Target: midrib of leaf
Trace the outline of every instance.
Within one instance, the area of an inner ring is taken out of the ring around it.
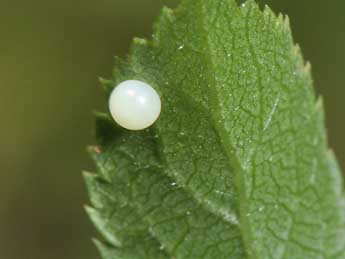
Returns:
[[[240,228],[246,249],[247,253],[247,258],[258,258],[254,251],[250,251],[250,245],[248,245],[251,241],[250,226],[246,216],[248,212],[247,208],[247,199],[245,195],[245,186],[241,177],[241,172],[244,170],[237,156],[233,150],[232,144],[228,137],[228,134],[224,128],[224,126],[221,122],[222,120],[218,110],[219,104],[213,87],[207,87],[208,96],[211,97],[210,102],[212,107],[218,107],[212,109],[212,112],[209,112],[212,123],[215,125],[219,135],[219,140],[218,142],[222,147],[226,156],[229,158],[229,162],[237,173],[235,173],[235,177],[237,184],[237,189],[239,190],[240,204]],[[206,66],[207,70],[204,72],[209,83],[208,85],[216,85],[216,81],[215,78],[217,73],[213,65],[213,59],[208,42],[208,32],[205,25],[206,24],[203,18],[205,17],[203,8],[204,8],[203,4],[195,4],[194,6],[200,10],[200,15],[195,15],[199,19],[200,31],[196,32],[203,37],[204,51],[200,53],[206,61]],[[253,46],[251,46],[251,52],[256,64],[258,68],[260,67],[253,50]],[[262,88],[261,75],[260,77],[260,71],[258,72],[259,78],[259,82],[260,88]],[[262,98],[260,101],[260,113],[262,113],[261,108]],[[232,5],[237,7],[236,3],[232,1]],[[261,120],[261,125],[263,129],[263,123]],[[248,41],[250,43],[248,35],[247,36]],[[248,23],[246,23],[246,24],[248,28]],[[214,211],[211,207],[211,211]],[[226,221],[226,217],[223,217]]]
[[[242,175],[245,169],[241,161],[234,150],[234,147],[229,137],[229,134],[224,127],[223,120],[219,111],[221,109],[219,103],[216,92],[214,88],[216,84],[216,79],[217,72],[213,64],[214,64],[212,52],[210,49],[208,36],[209,34],[204,17],[207,17],[207,8],[205,11],[203,4],[197,5],[202,10],[200,11],[201,15],[197,16],[200,20],[200,35],[203,35],[205,52],[204,59],[206,60],[207,78],[211,87],[206,88],[210,99],[211,107],[214,107],[210,113],[212,118],[212,122],[216,127],[220,140],[219,142],[223,149],[225,154],[229,158],[229,162],[235,170],[235,181],[237,188],[239,191],[239,225],[242,235],[242,239],[246,248],[247,254],[247,258],[259,258],[255,251],[250,245],[253,240],[250,223],[247,219],[248,209],[248,201],[245,192],[246,189]],[[254,49],[255,48],[251,43],[249,35],[249,16],[254,2],[247,1],[248,9],[245,26],[246,35],[252,59],[258,69],[257,73],[260,98],[259,107],[260,114],[263,114],[262,103],[263,103],[262,92],[263,85],[259,62]],[[229,0],[229,10],[233,8],[237,8],[235,1]],[[260,124],[261,129],[265,130],[264,122],[261,118]],[[265,11],[271,15],[271,9],[270,11],[266,5]],[[261,130],[261,135],[258,143],[262,141],[263,137],[263,133]],[[281,14],[278,19],[282,19]]]
[[[240,191],[245,189],[245,184],[243,183],[244,179],[241,177],[243,168],[237,156],[233,150],[233,146],[227,135],[227,133],[224,129],[221,116],[219,112],[219,103],[217,100],[217,95],[213,89],[213,87],[207,87],[207,92],[210,99],[211,106],[215,107],[210,114],[213,119],[212,121],[218,133],[219,140],[219,144],[221,145],[224,152],[229,159],[229,163],[232,164],[232,168],[236,171],[235,175],[235,183],[237,187],[239,194],[239,202],[241,205],[238,210],[239,218],[239,228],[241,232],[242,236],[243,243],[246,250],[246,258],[258,258],[254,251],[251,250],[250,242],[252,241],[250,226],[246,216],[248,212],[247,205],[248,201],[245,195],[245,191]],[[200,22],[201,35],[203,35],[203,39],[206,52],[210,55],[204,55],[206,62],[207,72],[209,83],[211,85],[216,85],[216,71],[214,66],[213,55],[211,55],[208,36],[208,32],[205,24],[208,24],[204,20],[204,15],[205,10],[203,4],[200,5],[201,9]],[[232,3],[236,5],[235,1]],[[261,109],[261,103],[260,105],[260,111]]]
[[[246,252],[248,258],[257,258],[253,251],[250,251],[250,246],[247,244],[251,242],[250,233],[250,228],[246,217],[247,213],[246,206],[247,203],[244,190],[244,184],[242,184],[241,174],[242,168],[236,155],[231,148],[231,143],[228,139],[227,134],[223,128],[223,124],[219,123],[221,121],[220,116],[216,109],[212,109],[210,113],[210,109],[207,107],[204,113],[210,114],[210,123],[214,124],[218,130],[218,136],[219,140],[217,141],[224,151],[224,155],[231,161],[232,167],[238,172],[234,175],[237,181],[237,189],[239,190],[240,202],[241,206],[239,206],[240,214],[240,220],[241,222],[240,227],[242,234],[242,239],[244,240],[247,247]],[[203,44],[205,48],[200,52],[200,54],[206,62],[207,66],[206,65],[207,70],[205,71],[206,79],[210,85],[216,85],[215,80],[214,80],[216,72],[213,66],[211,51],[208,51],[210,48],[208,44],[207,30],[204,26],[203,15],[203,7],[202,2],[195,3],[194,7],[198,8],[200,12],[200,15],[195,15],[199,20],[199,29],[201,30],[196,32],[203,38]],[[196,196],[192,188],[189,192],[201,203],[202,203],[211,211],[221,216],[226,221],[228,220],[227,209],[223,209],[224,215],[218,208],[214,208],[208,203],[204,203],[200,197]],[[210,101],[214,107],[218,107],[218,102],[216,100],[215,93],[212,87],[206,88],[208,96],[212,97]],[[186,99],[191,98],[189,101],[190,103],[194,96],[188,95]],[[186,181],[185,189],[189,189],[188,185],[189,181]],[[167,15],[171,10],[166,10]],[[234,1],[232,4],[237,6]],[[164,158],[164,153],[161,154]],[[179,91],[177,88],[175,91]]]
[[[228,159],[222,151],[220,143],[222,140],[218,138],[217,133],[214,129],[212,123],[212,116],[206,100],[208,97],[202,93],[203,89],[200,88],[197,83],[191,84],[190,87],[196,91],[201,91],[200,94],[192,94],[188,93],[189,89],[184,90],[182,86],[177,84],[178,79],[170,78],[168,73],[164,80],[169,80],[175,96],[169,98],[173,104],[166,104],[166,111],[170,109],[176,109],[175,114],[180,114],[180,118],[184,112],[179,113],[178,109],[178,102],[174,104],[174,100],[182,100],[179,103],[184,103],[190,106],[195,107],[193,111],[200,117],[201,124],[204,123],[210,132],[210,136],[204,134],[203,138],[209,140],[217,149],[219,159],[225,159],[221,162],[228,172],[225,178],[231,178],[232,174],[231,172],[232,168],[228,165]],[[177,169],[176,173],[172,174],[168,171],[169,175],[174,178],[183,185],[186,190],[193,195],[195,199],[206,206],[212,212],[223,217],[228,222],[230,215],[235,216],[236,210],[231,203],[227,203],[227,206],[219,206],[216,198],[210,197],[204,193],[201,192],[191,184],[191,179],[194,175],[184,178],[186,174],[182,172],[181,169]],[[158,23],[161,27],[157,27],[158,35],[154,38],[159,40],[151,45],[146,42],[138,40],[135,43],[133,56],[138,56],[140,57],[143,52],[148,52],[153,51],[152,57],[153,56],[157,55],[152,61],[146,60],[147,63],[156,63],[158,58],[162,62],[162,66],[166,65],[163,60],[168,57],[164,56],[160,57],[160,48],[172,48],[172,46],[163,46],[159,41],[162,37],[159,33],[160,29],[161,28],[169,31],[169,26],[163,26],[167,23],[161,20],[169,20],[176,13],[176,18],[181,9],[187,9],[185,5],[191,4],[194,11],[196,6],[201,2],[194,2],[184,1],[178,10],[173,14],[171,10],[164,8],[160,23]],[[160,143],[158,146],[161,152],[161,156],[166,158],[165,162],[168,167],[170,163],[168,157],[171,161],[171,153],[162,151],[164,148],[169,146],[169,144],[165,143],[166,128],[158,123],[156,128]],[[164,94],[170,91],[169,87],[165,87],[161,82],[155,82],[153,81],[158,89],[160,89]],[[201,50],[193,49],[192,51],[199,55],[202,61],[204,56]],[[145,59],[138,61],[143,67],[137,70],[145,70]],[[196,135],[197,133],[193,132],[190,127],[187,131],[186,135]],[[201,141],[197,141],[191,145],[197,146],[200,145]],[[183,119],[175,118],[184,124]],[[197,31],[195,32],[200,33],[199,22]],[[207,71],[203,71],[203,75],[207,75]],[[169,69],[165,67],[164,71],[169,71]],[[208,161],[207,156],[204,160]],[[144,50],[135,50],[142,48]],[[186,157],[187,160],[192,158]],[[156,49],[158,50],[158,54],[156,53]],[[173,63],[176,61],[171,61],[169,62]],[[208,175],[212,175],[211,171]],[[212,162],[212,159],[208,159]],[[199,162],[195,162],[197,165]],[[200,172],[196,172],[197,175]],[[194,88],[199,87],[200,89]],[[177,23],[181,21],[176,21]],[[166,73],[162,71],[163,74]],[[195,156],[197,161],[197,156]]]

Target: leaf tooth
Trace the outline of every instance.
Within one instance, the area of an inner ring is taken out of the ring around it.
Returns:
[[[114,201],[114,199],[110,194],[109,190],[112,186],[107,182],[99,175],[97,174],[84,171],[83,173],[83,177],[86,184],[86,186],[88,193],[92,206],[98,209],[101,209],[107,205],[108,204],[105,204],[107,200]]]
[[[307,61],[304,66],[303,68],[303,72],[308,75],[312,75],[311,74],[312,67],[310,62],[308,61]]]
[[[110,246],[99,240],[95,238],[91,240],[93,241],[93,242],[99,251],[103,259],[123,259],[123,258],[120,253],[120,251],[116,248]]]
[[[98,111],[94,111],[93,114],[95,116],[96,122],[99,121],[103,121],[112,122],[112,120],[111,116],[107,113]]]
[[[302,54],[300,46],[297,42],[296,44],[294,44],[293,48],[293,52],[295,56],[302,56]]]
[[[264,16],[268,16],[271,19],[275,21],[275,23],[274,23],[277,28],[284,33],[284,37],[287,37],[291,42],[291,44],[294,44],[293,40],[292,35],[291,29],[290,22],[288,15],[285,15],[279,12],[277,15],[270,7],[271,6],[265,5],[263,10]]]
[[[110,183],[112,182],[112,178],[109,171],[103,164],[100,160],[101,158],[100,154],[98,151],[99,147],[89,146],[87,149],[87,151],[90,156],[95,163],[95,164],[97,168],[97,175],[104,181],[108,183]]]
[[[305,67],[305,64],[301,49],[299,44],[297,43],[295,44],[293,44],[292,50],[292,54],[296,61],[296,69],[303,72]]]
[[[99,211],[94,208],[89,206],[85,206],[85,209],[91,220],[100,233],[101,233],[107,242],[116,247],[121,247],[122,245],[118,238],[114,235],[114,233],[108,231],[108,227],[107,226],[108,220],[104,218],[104,217]]]
[[[148,44],[148,40],[144,38],[135,37],[133,40],[133,44],[142,45],[146,45]]]
[[[337,161],[336,156],[333,150],[334,149],[328,148],[327,153],[327,157],[328,155],[329,159],[336,168],[336,171],[340,171],[340,167]],[[344,186],[342,182],[343,182],[343,178],[341,177],[339,177],[340,181],[336,183],[339,183],[339,187],[340,185],[342,190],[343,189],[343,185]]]
[[[290,19],[288,15],[284,15],[283,18],[283,25],[286,32],[286,33],[290,33],[287,35],[292,35],[291,26]]]
[[[97,177],[99,177],[94,173],[92,173],[87,171],[83,171],[82,173],[84,180],[85,181],[87,190],[89,194],[89,196],[91,196],[94,190],[94,186],[96,178]],[[95,202],[98,202],[98,199],[96,199]],[[94,203],[91,199],[92,204],[94,204]]]
[[[277,25],[282,26],[284,23],[284,18],[283,14],[279,12],[278,15],[275,15],[276,19],[276,21]]]
[[[97,121],[98,119],[101,120],[106,120],[110,122],[112,121],[112,120],[111,116],[107,113],[96,111],[95,110],[94,115]]]
[[[323,125],[325,120],[324,103],[323,98],[322,96],[318,96],[316,101],[315,104],[316,119],[318,120],[319,124]],[[324,140],[327,141],[327,137],[325,133],[326,129],[322,128],[322,133],[320,137]]]
[[[95,149],[93,148],[89,148],[88,151],[89,154],[95,163],[95,164],[97,168],[98,176],[105,182],[109,184],[113,182],[112,181],[111,173],[105,165],[103,165],[103,162],[99,161],[99,154],[93,150]]]
[[[255,12],[259,12],[261,13],[260,7],[259,6],[256,2],[255,0],[248,0],[241,6],[245,9],[252,10]]]
[[[275,13],[274,12],[270,7],[269,5],[265,4],[264,7],[263,11],[264,15],[267,15],[276,17]]]
[[[271,20],[269,21],[274,21],[273,25],[279,27],[280,27],[283,22],[283,18],[281,13],[278,13],[278,15],[269,7],[271,6],[265,5],[264,4],[263,12],[262,10],[264,18]]]
[[[102,84],[108,84],[112,83],[112,80],[109,80],[105,78],[101,77],[99,77],[99,82]]]
[[[133,39],[130,49],[130,56],[129,65],[135,74],[135,75],[140,77],[136,78],[136,79],[146,81],[147,83],[147,78],[143,78],[144,71],[143,71],[141,62],[143,62],[137,57],[143,55],[150,59],[152,59],[150,57],[151,53],[148,47],[153,42],[146,40],[148,39],[140,38],[137,37]]]
[[[153,43],[157,43],[157,42],[160,37],[159,32],[160,34],[161,29],[159,28],[164,27],[166,27],[167,24],[171,24],[173,21],[175,17],[174,12],[175,14],[175,11],[165,6],[166,7],[163,7],[158,17],[158,18],[157,22],[153,26],[155,34],[154,32],[153,37]]]
[[[116,56],[114,59],[114,67],[112,73],[113,82],[114,84],[110,90],[112,90],[113,87],[123,81],[127,79],[131,76],[131,71],[128,65],[127,60],[124,59]],[[108,88],[107,90],[109,90]]]
[[[315,110],[320,113],[324,114],[324,103],[323,98],[320,94],[320,97],[319,95],[315,104]]]
[[[87,152],[93,159],[96,158],[97,155],[102,152],[102,148],[100,146],[94,145],[89,145],[91,146],[87,146],[86,150]]]
[[[333,150],[329,148],[326,155],[327,155],[330,166],[333,167],[332,173],[333,172],[338,172],[333,174],[334,175],[332,176],[336,178],[335,183],[335,190],[337,194],[340,198],[339,197],[339,201],[341,204],[342,209],[345,214],[345,203],[344,180],[341,174],[341,171],[340,166],[336,158],[336,156]],[[344,225],[345,223],[345,218],[344,220]]]
[[[313,84],[312,71],[312,67],[310,62],[308,61],[304,63],[302,65],[302,67],[301,72],[304,77],[304,79],[308,82],[312,89]],[[302,63],[303,61],[303,57],[301,57],[302,59]]]
[[[165,17],[173,18],[174,14],[174,10],[166,6],[163,6],[161,13],[161,14],[167,16]]]
[[[109,259],[110,257],[108,256],[108,252],[105,251],[108,251],[112,248],[108,246],[103,243],[103,242],[96,238],[92,238],[92,241],[96,247],[97,247],[100,252],[101,252],[102,258]]]
[[[255,0],[247,0],[245,3],[245,7],[251,7],[255,6],[255,7],[259,8],[259,7]]]
[[[103,89],[106,93],[111,91],[112,90],[114,86],[114,82],[111,80],[100,77],[99,80],[100,83]]]

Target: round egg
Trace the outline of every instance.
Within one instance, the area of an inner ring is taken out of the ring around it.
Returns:
[[[144,82],[136,80],[128,80],[121,83],[115,87],[110,96],[109,103],[109,110],[114,120],[122,127],[131,130],[142,130],[151,126],[159,117],[161,110],[161,101],[157,92],[148,84]]]

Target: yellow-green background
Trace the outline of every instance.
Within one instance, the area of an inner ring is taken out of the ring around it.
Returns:
[[[132,36],[150,36],[151,25],[163,4],[174,7],[178,1],[138,0],[0,0],[0,169],[0,259],[91,259],[99,258],[90,240],[95,233],[81,206],[88,202],[80,172],[84,169],[92,170],[93,166],[85,151],[85,146],[93,143],[93,120],[91,112],[96,109],[104,109],[106,101],[97,80],[98,76],[108,76],[112,68],[114,54],[124,56]],[[296,41],[300,43],[306,58],[312,62],[317,91],[323,95],[326,107],[330,144],[334,148],[343,169],[345,165],[345,0],[273,0],[260,2],[271,4],[274,10],[289,14]]]

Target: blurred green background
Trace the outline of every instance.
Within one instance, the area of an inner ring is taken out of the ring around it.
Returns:
[[[105,110],[106,101],[98,84],[98,76],[107,77],[111,73],[114,55],[124,56],[132,36],[150,37],[151,27],[162,5],[176,6],[177,1],[149,0],[63,0],[56,1],[37,0],[0,0],[0,114],[1,118],[0,137],[0,203],[0,259],[92,259],[99,258],[90,239],[95,233],[81,206],[88,202],[80,171],[84,169],[93,170],[93,165],[84,150],[86,145],[94,143],[92,110]],[[345,3],[341,0],[273,0],[260,2],[270,4],[275,11],[282,11],[290,16],[295,39],[302,47],[305,57],[312,62],[316,89],[324,96],[330,144],[335,151],[343,169],[345,169]]]

